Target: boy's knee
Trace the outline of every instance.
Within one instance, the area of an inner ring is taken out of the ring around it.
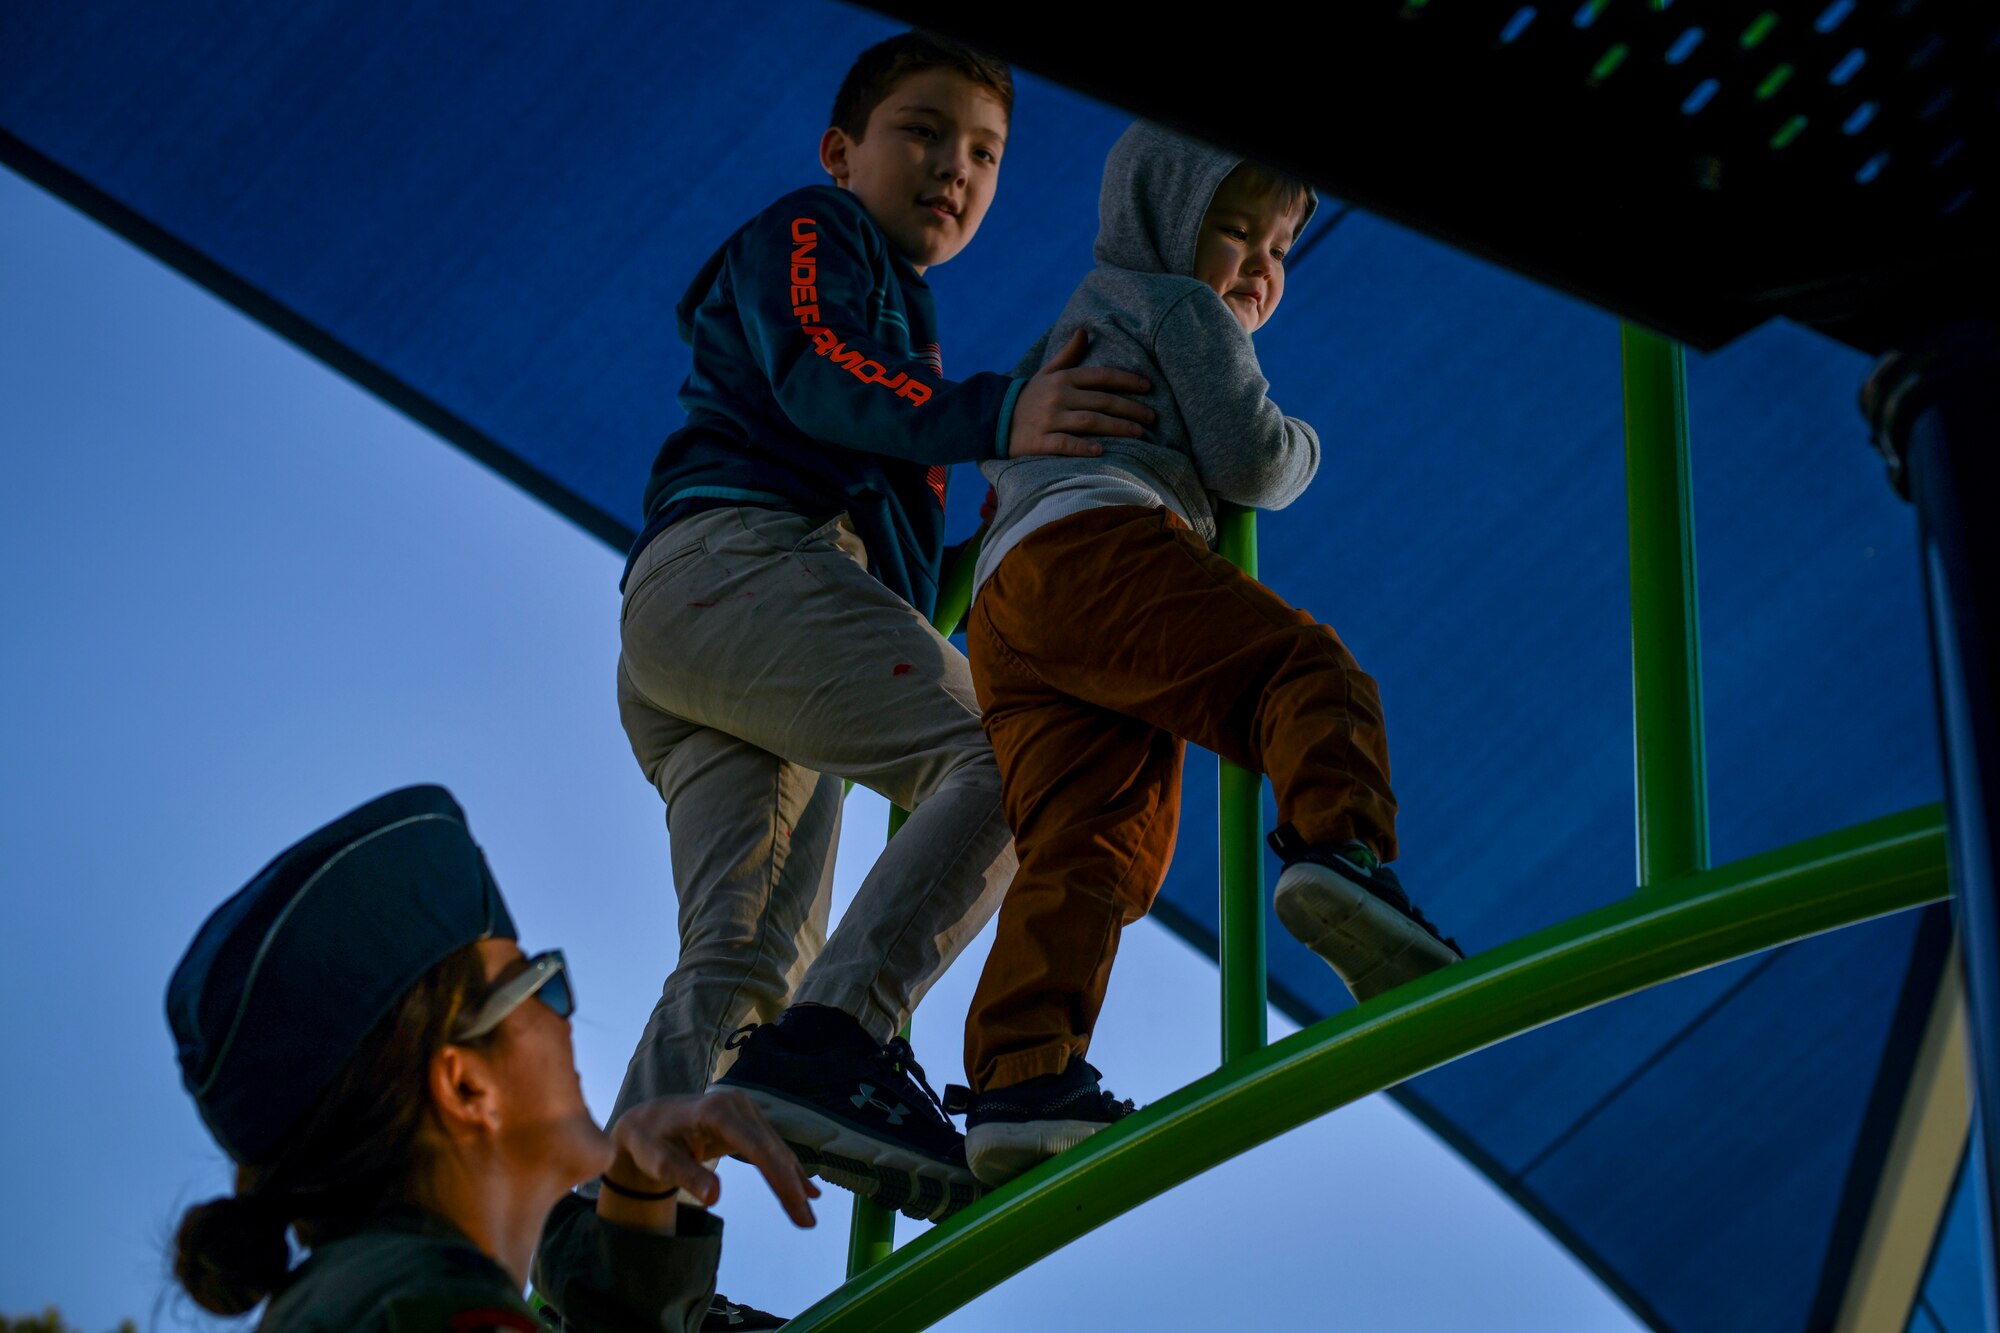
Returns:
[[[620,721],[636,762],[651,784],[659,788],[666,759],[672,748],[674,737],[686,728],[662,715],[631,690],[622,679],[618,702]]]
[[[945,782],[958,790],[990,794],[997,803],[1002,787],[1001,774],[992,748],[981,732],[975,744],[969,744],[955,752],[945,774]]]

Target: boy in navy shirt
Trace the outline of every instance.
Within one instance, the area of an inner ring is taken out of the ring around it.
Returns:
[[[667,1093],[700,1091],[735,1051],[723,1083],[745,1090],[818,1175],[918,1217],[943,1217],[978,1194],[962,1145],[898,1031],[924,992],[995,911],[1016,865],[966,660],[927,623],[937,592],[949,464],[991,458],[1100,452],[1090,436],[1139,436],[1153,412],[1124,395],[1147,391],[1146,379],[1109,368],[1080,369],[1082,335],[1033,376],[945,379],[927,271],[971,242],[993,197],[1009,128],[1013,84],[1006,66],[925,34],[907,33],[863,52],[842,85],[819,153],[832,182],[787,194],[736,232],[701,269],[677,312],[694,364],[679,396],[688,420],[662,447],[646,490],[647,523],[625,573],[618,688],[621,717],[640,765],[667,803],[681,952],[630,1066],[614,1112]],[[867,876],[830,940],[826,932],[844,778],[865,785],[913,813]]]

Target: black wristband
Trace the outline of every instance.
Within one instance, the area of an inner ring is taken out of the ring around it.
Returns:
[[[671,1187],[661,1192],[650,1192],[637,1190],[617,1183],[606,1174],[599,1177],[600,1184],[614,1194],[637,1201],[654,1202],[664,1201],[673,1197],[678,1193],[678,1189]]]

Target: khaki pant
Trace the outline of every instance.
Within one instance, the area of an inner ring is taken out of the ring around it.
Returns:
[[[884,1042],[994,911],[1016,865],[999,801],[999,773],[981,730],[966,660],[913,609],[866,573],[865,549],[842,518],[827,522],[769,509],[733,508],[696,513],[650,541],[630,573],[622,614],[618,693],[621,718],[639,765],[664,798],[679,911],[680,954],[628,1069],[614,1113],[661,1093],[700,1091],[718,1071],[727,1034],[744,1022],[773,1020],[788,1003],[808,1001],[844,1008]],[[844,778],[868,787],[914,813],[872,867],[830,940],[826,932]]]
[[[1088,1048],[1123,926],[1149,911],[1173,855],[1185,740],[1272,779],[1280,816],[1311,842],[1362,839],[1387,861],[1396,855],[1392,796],[1379,692],[1334,634],[1211,551],[1166,509],[1120,506],[1089,510],[1038,528],[1007,554],[977,596],[967,631],[973,679],[1002,776],[1004,803],[1021,861],[968,1017],[966,1068],[976,1090],[1001,1087],[1060,1071]]]

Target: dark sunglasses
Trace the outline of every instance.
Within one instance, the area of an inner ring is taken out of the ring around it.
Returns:
[[[566,960],[560,950],[549,950],[530,957],[524,969],[493,988],[451,1039],[455,1042],[468,1042],[490,1034],[519,1006],[531,998],[537,999],[558,1017],[567,1019],[575,1012],[575,997],[568,978]]]

